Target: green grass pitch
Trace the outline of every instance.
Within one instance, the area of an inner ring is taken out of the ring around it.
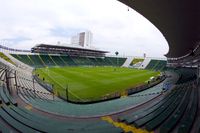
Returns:
[[[142,70],[126,68],[106,67],[56,67],[52,68],[45,68],[37,69],[35,74],[39,74],[39,78],[45,78],[45,81],[54,85],[54,92],[58,92],[61,96],[66,97],[66,89],[68,85],[69,98],[75,100],[93,100],[101,98],[101,97],[111,93],[118,92],[122,92],[128,88],[143,84],[145,82],[150,79],[150,77],[159,75],[161,73],[148,70]]]

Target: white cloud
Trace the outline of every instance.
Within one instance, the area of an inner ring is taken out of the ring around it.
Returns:
[[[10,43],[10,46],[15,48],[28,49],[39,43],[56,43],[58,40],[64,43],[69,42],[69,36],[74,35],[76,31],[91,30],[94,35],[94,46],[111,52],[118,51],[122,54],[142,56],[143,53],[147,53],[148,56],[153,56],[162,57],[168,50],[168,46],[166,41],[160,32],[147,20],[133,10],[127,11],[127,6],[115,0],[50,0],[46,1],[38,0],[0,0],[1,3],[0,8],[0,39],[27,38],[27,39]]]

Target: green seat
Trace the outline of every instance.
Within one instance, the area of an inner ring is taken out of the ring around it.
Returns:
[[[10,102],[11,103],[16,106],[17,106],[17,101],[16,100],[12,98],[7,89],[3,89],[5,90],[5,94],[9,100]]]
[[[176,97],[180,91],[180,90],[176,91],[173,91],[163,99],[159,101],[155,101],[157,102],[151,104],[140,110],[139,110],[128,116],[125,116],[127,117],[123,120],[127,123],[130,124],[137,120],[138,119],[143,117],[147,115],[160,107],[165,103],[169,101],[172,97]]]
[[[11,104],[10,103],[9,99],[7,97],[4,92],[3,87],[0,87],[0,94],[3,102],[7,105]]]
[[[197,113],[198,107],[198,91],[195,87],[195,92],[194,97],[193,97],[191,106],[188,107],[186,111],[186,113],[183,117],[178,128],[178,133],[188,133],[192,127],[194,121]]]
[[[164,111],[171,106],[175,106],[176,105],[180,102],[181,96],[183,96],[183,95],[185,91],[181,91],[181,94],[180,92],[179,96],[171,98],[169,101],[170,102],[167,102],[161,106],[161,107],[156,110],[152,112],[146,116],[142,118],[137,120],[137,121],[134,122],[134,124],[136,127],[140,127],[142,126],[156,117],[160,115]]]
[[[22,132],[32,133],[36,133],[37,131],[30,128],[21,123],[9,115],[6,111],[1,108],[0,109],[0,115],[3,120],[7,122],[5,123],[7,123],[12,127],[16,129],[17,131]]]
[[[74,61],[70,56],[60,56],[62,60],[68,64],[68,66],[77,66],[77,65]]]
[[[77,122],[61,121],[46,117],[35,113],[31,111],[29,111],[20,107],[11,106],[11,110],[12,110],[18,114],[18,115],[22,116],[26,119],[27,119],[33,123],[36,123],[41,125],[44,127],[48,127],[48,129],[44,129],[49,131],[47,132],[75,132],[88,133],[92,132],[94,133],[111,132],[111,131],[115,133],[119,133],[123,131],[122,129],[114,127],[113,125],[108,123],[104,121],[94,122],[90,123],[92,122],[79,123]]]
[[[178,100],[177,100],[172,104],[164,111],[161,113],[163,114],[161,114],[151,121],[146,124],[145,126],[148,131],[151,131],[157,127],[169,117],[179,105],[182,99],[183,102],[181,102],[185,104],[184,102],[188,101],[190,97],[191,91],[192,90],[187,90],[186,96],[184,97],[179,97]],[[187,104],[186,105],[187,107]]]
[[[177,124],[183,115],[186,109],[186,107],[187,107],[190,100],[190,93],[188,93],[186,97],[185,96],[184,100],[176,111],[168,120],[164,122],[160,128],[160,132],[165,133],[169,133]],[[195,96],[194,95],[194,90],[193,93],[192,92],[191,97]]]
[[[3,105],[2,107],[7,113],[8,114],[14,118],[22,124],[35,130],[41,132],[48,132],[48,128],[47,128],[40,124],[38,124],[29,120],[29,119],[24,118],[24,117],[19,115],[15,112],[6,106]]]
[[[56,65],[61,66],[66,66],[67,64],[62,60],[60,56],[56,56],[50,55],[50,56],[56,64]]]
[[[14,133],[14,131],[10,129],[1,123],[0,124],[0,132],[5,133]]]

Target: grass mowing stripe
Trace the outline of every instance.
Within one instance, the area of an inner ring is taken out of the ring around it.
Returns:
[[[64,79],[62,78],[60,79],[60,80],[56,80],[51,77],[51,74],[49,74],[49,71],[47,75],[47,78],[50,78],[54,83],[56,83],[57,85],[60,86],[64,91],[66,86],[63,86],[64,84],[58,82],[61,81],[61,79]],[[73,93],[68,89],[68,91],[70,94],[79,99],[78,99],[83,101],[83,99]],[[53,72],[54,74],[57,75],[57,77],[63,77],[63,76],[52,71],[51,72]],[[44,71],[43,71],[44,72]],[[64,77],[65,78],[65,77]]]
[[[78,97],[82,99],[98,99],[103,96],[107,94],[113,93],[118,91],[122,91],[131,87],[133,87],[142,84],[146,81],[150,79],[150,77],[155,76],[159,74],[159,72],[157,72],[146,70],[140,70],[127,68],[105,67],[59,67],[61,68],[56,67],[54,68],[46,68],[38,69],[36,73],[40,73],[40,78],[45,77],[46,81],[55,84],[55,88],[64,96],[65,96],[65,90],[66,84],[68,84],[70,93],[71,93],[71,98],[75,98],[78,99]]]

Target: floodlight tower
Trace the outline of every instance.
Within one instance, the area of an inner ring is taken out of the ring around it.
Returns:
[[[115,53],[117,60],[117,67],[118,65],[118,58],[117,57],[119,53],[117,50]]]

